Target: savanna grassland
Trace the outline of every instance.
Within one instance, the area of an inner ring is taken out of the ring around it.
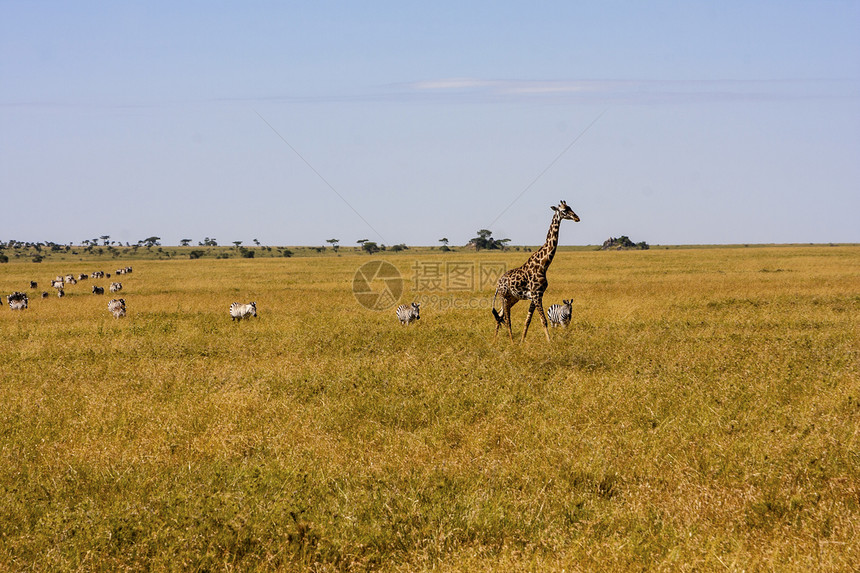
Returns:
[[[856,571],[860,560],[860,246],[810,246],[614,252],[560,250],[550,270],[546,305],[573,297],[573,321],[547,344],[537,317],[524,344],[493,336],[492,287],[417,283],[414,274],[436,268],[447,281],[447,263],[520,265],[526,252],[346,254],[296,258],[134,260],[134,272],[121,278],[129,316],[116,320],[106,311],[110,295],[90,295],[93,279],[67,287],[64,299],[55,297],[48,280],[58,274],[116,269],[122,259],[16,260],[0,266],[0,292],[28,291],[31,307],[23,311],[0,310],[0,570],[17,571],[562,571]],[[391,311],[363,309],[351,292],[359,265],[377,258],[396,264],[405,279],[404,301],[426,295],[419,322],[402,328]],[[257,302],[259,318],[234,323],[227,312],[230,302]],[[515,335],[520,334],[527,306],[522,302],[513,309]],[[431,293],[412,292],[415,286],[442,288]]]

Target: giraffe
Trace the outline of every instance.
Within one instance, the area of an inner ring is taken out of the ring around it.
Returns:
[[[511,308],[520,300],[529,300],[530,304],[522,337],[524,342],[534,312],[537,308],[548,342],[551,340],[542,304],[542,298],[548,286],[546,272],[553,259],[557,248],[560,224],[563,219],[568,219],[578,223],[580,219],[564,201],[560,201],[558,206],[550,206],[554,213],[544,245],[530,256],[526,263],[519,267],[506,272],[499,278],[493,301],[492,311],[496,321],[495,336],[502,324],[506,324],[512,343],[513,339],[511,325]],[[501,296],[501,316],[495,308],[495,298]]]

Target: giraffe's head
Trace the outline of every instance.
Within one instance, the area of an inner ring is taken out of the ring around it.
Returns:
[[[569,219],[575,222],[581,221],[574,211],[562,200],[557,207],[555,206],[551,206],[551,209],[555,211],[559,215],[561,219]]]

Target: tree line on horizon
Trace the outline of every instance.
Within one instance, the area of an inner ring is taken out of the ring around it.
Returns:
[[[120,248],[132,249],[135,254],[141,248],[162,250],[161,237],[154,235],[140,240],[133,244],[129,242],[113,241],[109,235],[102,235],[95,238],[82,240],[80,245],[86,253],[103,254],[105,250],[117,257]],[[76,246],[72,243],[56,243],[51,241],[37,242],[28,242],[11,239],[5,242],[0,239],[0,263],[9,261],[8,255],[3,254],[3,250],[33,250],[33,262],[41,262],[46,253],[70,252]],[[467,242],[464,248],[476,250],[505,250],[509,248],[510,238],[497,239],[492,236],[492,231],[488,229],[479,229],[476,236]],[[617,238],[611,237],[604,242],[599,249],[606,250],[638,249],[643,251],[651,247],[644,241],[634,243],[626,234]],[[356,241],[356,249],[371,254],[385,251],[398,252],[410,249],[405,243],[388,246],[363,238]],[[243,246],[243,240],[232,241],[233,247],[223,246],[237,251],[240,257],[254,258],[256,250]],[[219,247],[218,239],[207,237],[197,243],[198,247]],[[334,253],[338,253],[341,246],[340,239],[332,238],[325,241]],[[202,249],[194,249],[188,252],[189,258],[194,259],[202,258],[209,251]],[[439,250],[445,252],[453,250],[447,237],[437,240],[441,243]],[[293,251],[285,247],[276,247],[278,255],[285,257],[293,256]],[[251,240],[256,248],[272,251],[272,247],[263,245],[255,238]],[[191,247],[193,239],[185,238],[179,241],[179,247]],[[322,253],[328,248],[324,245],[308,248]],[[229,254],[221,252],[215,258],[230,258]]]

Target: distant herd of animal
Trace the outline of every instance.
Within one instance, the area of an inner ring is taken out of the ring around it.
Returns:
[[[70,274],[63,276],[58,276],[51,280],[51,286],[56,289],[58,298],[63,298],[65,294],[65,288],[69,285],[74,285],[83,280],[111,278],[111,274],[99,271],[88,274],[84,273],[76,275]],[[256,303],[242,304],[235,302],[230,305],[230,315],[232,320],[241,320],[252,316],[257,317]],[[25,292],[16,291],[5,297],[11,310],[23,310],[28,308],[29,298]],[[125,298],[118,298],[108,301],[108,311],[116,318],[124,317],[128,313]],[[110,283],[108,289],[110,293],[116,293],[122,290],[123,286],[121,282],[115,281]],[[132,273],[133,269],[130,265],[116,270],[114,275],[124,275]],[[95,295],[104,295],[106,287],[93,285],[91,292]],[[30,281],[30,288],[34,290],[38,289],[38,281]],[[44,290],[41,294],[41,298],[47,298],[50,294]]]
[[[99,279],[110,278],[112,274],[101,271],[96,271],[90,274],[82,273],[76,277],[72,274],[56,277],[50,281],[51,285],[56,290],[58,298],[63,298],[65,294],[65,288],[70,285],[74,285],[81,281],[89,279]],[[23,310],[28,308],[29,298],[25,292],[17,291],[5,297],[12,310]],[[119,318],[126,315],[126,304],[123,298],[109,300],[108,310],[114,317]],[[115,281],[108,286],[109,293],[116,293],[122,290],[123,286],[121,282]],[[134,269],[130,266],[115,270],[115,275],[131,274]],[[105,287],[93,285],[91,292],[96,295],[104,295]],[[30,288],[34,290],[38,288],[38,281],[30,281]],[[47,298],[50,294],[46,291],[41,292],[41,298]]]

